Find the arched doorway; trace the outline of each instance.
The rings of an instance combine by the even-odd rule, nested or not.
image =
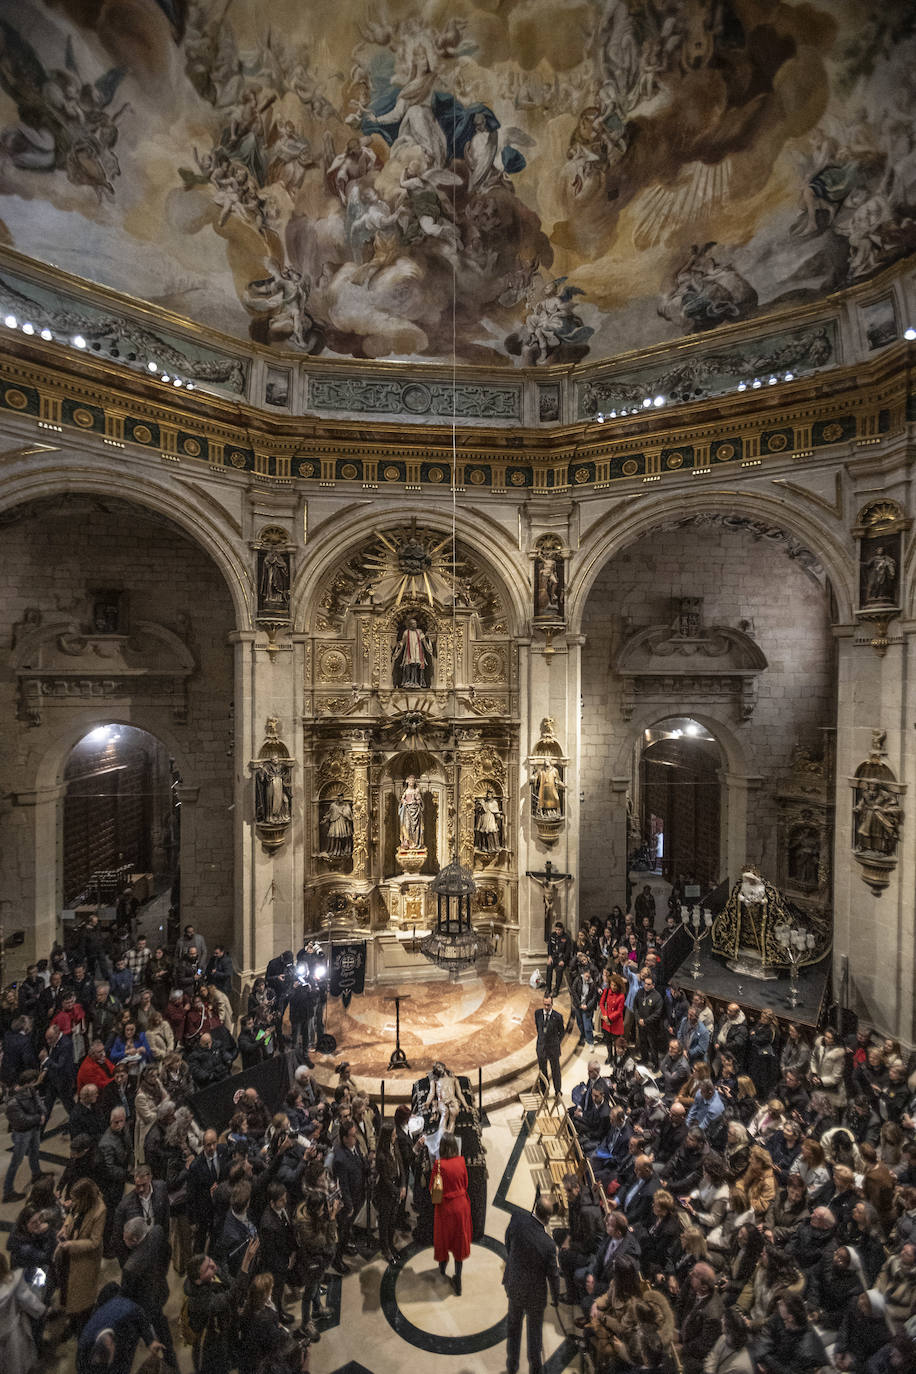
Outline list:
[[[687,885],[697,885],[705,892],[717,882],[720,875],[721,837],[721,778],[724,759],[715,737],[695,719],[675,716],[666,718],[644,730],[639,755],[637,790],[639,799],[640,849],[652,871],[673,883],[678,876]]]
[[[144,730],[117,722],[99,725],[83,736],[71,751],[64,769],[64,794],[62,799],[61,888],[65,912],[86,904],[114,908],[123,915],[156,894],[166,894],[171,905],[178,896],[180,866],[180,774],[163,741]]]

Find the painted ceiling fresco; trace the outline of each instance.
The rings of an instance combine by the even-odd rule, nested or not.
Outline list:
[[[750,317],[858,282],[916,249],[916,7],[911,0],[804,0],[376,0],[47,0],[0,2],[0,238],[25,253],[243,338],[331,357],[446,359],[511,366],[604,357]]]

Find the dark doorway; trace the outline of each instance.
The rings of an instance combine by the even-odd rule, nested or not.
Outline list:
[[[83,901],[110,903],[125,884],[125,875],[152,875],[152,887],[172,883],[179,867],[178,816],[175,793],[178,776],[167,749],[155,736],[131,726],[111,724],[94,728],[73,748],[64,773],[66,789],[63,805],[63,904],[69,908]]]
[[[720,804],[722,756],[715,738],[699,723],[688,718],[669,718],[645,730],[640,765],[641,828],[643,841],[655,859],[655,870],[672,882],[679,874],[685,881],[697,883],[705,891],[718,881],[720,853]]]

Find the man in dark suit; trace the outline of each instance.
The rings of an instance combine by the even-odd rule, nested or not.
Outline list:
[[[127,1222],[136,1217],[143,1218],[148,1228],[156,1225],[162,1228],[165,1235],[169,1235],[170,1215],[170,1204],[167,1184],[159,1180],[153,1180],[150,1165],[137,1165],[134,1171],[134,1189],[126,1193],[116,1208],[113,1230],[115,1256],[123,1266],[128,1258],[128,1251],[123,1242],[123,1233]]]
[[[259,1230],[259,1271],[273,1275],[272,1297],[282,1324],[289,1326],[295,1318],[283,1308],[284,1289],[289,1277],[290,1260],[297,1250],[296,1239],[287,1209],[287,1190],[281,1182],[271,1182],[267,1190],[267,1206],[262,1215]]]
[[[158,1340],[165,1346],[167,1363],[178,1367],[169,1324],[163,1310],[169,1295],[168,1276],[171,1248],[166,1231],[159,1225],[148,1226],[143,1217],[134,1217],[127,1222],[119,1239],[128,1255],[122,1271],[121,1296],[134,1302],[145,1311]]]
[[[356,1248],[350,1240],[353,1223],[366,1200],[366,1168],[363,1155],[357,1147],[357,1124],[351,1121],[342,1128],[339,1140],[332,1153],[331,1169],[340,1191],[342,1208],[338,1220],[338,1246],[332,1265],[336,1272],[346,1274],[349,1270],[344,1258],[345,1253],[356,1254]]]
[[[627,1187],[619,1190],[616,1200],[626,1216],[631,1228],[637,1230],[648,1227],[652,1220],[652,1200],[660,1186],[658,1178],[654,1174],[652,1157],[641,1153],[635,1160],[633,1178]]]
[[[628,1258],[634,1261],[638,1268],[641,1251],[637,1240],[630,1228],[626,1216],[619,1210],[609,1211],[605,1218],[605,1229],[606,1237],[588,1265],[576,1271],[574,1278],[577,1295],[582,1302],[582,1316],[576,1318],[576,1325],[582,1327],[588,1324],[589,1315],[595,1299],[607,1291],[614,1274],[615,1265],[621,1258]]]
[[[504,1239],[507,1256],[503,1281],[508,1300],[506,1363],[508,1374],[518,1374],[523,1319],[527,1318],[527,1347],[529,1374],[540,1374],[542,1367],[542,1329],[548,1289],[554,1306],[559,1304],[559,1287],[556,1245],[546,1229],[546,1224],[552,1214],[552,1203],[538,1196],[533,1214],[515,1213],[511,1219]]]
[[[229,1153],[225,1146],[218,1145],[217,1131],[209,1129],[205,1132],[202,1151],[189,1167],[187,1178],[187,1208],[189,1221],[194,1231],[193,1247],[196,1252],[203,1253],[213,1224],[213,1209],[212,1194],[218,1184],[228,1177],[230,1165]]]
[[[559,1246],[558,1261],[561,1272],[565,1278],[566,1290],[563,1301],[574,1305],[577,1300],[574,1287],[574,1275],[578,1269],[587,1267],[604,1235],[604,1222],[601,1208],[590,1193],[583,1192],[581,1182],[574,1172],[564,1177],[564,1190],[566,1195],[568,1224],[565,1237],[561,1231],[555,1232],[555,1238]]]
[[[647,972],[642,979],[642,985],[634,1001],[634,1013],[636,1020],[637,1050],[639,1058],[657,1071],[658,1065],[658,1041],[664,1014],[664,1001],[654,984],[654,978]]]
[[[564,1031],[564,1020],[560,1013],[554,1010],[552,997],[545,995],[542,1007],[535,1011],[535,1022],[537,1038],[536,1045],[537,1060],[540,1074],[547,1080],[549,1066],[552,1076],[555,1093],[559,1095],[562,1090],[560,1060],[560,1053]]]

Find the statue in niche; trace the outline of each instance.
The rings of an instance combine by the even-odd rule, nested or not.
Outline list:
[[[855,818],[855,848],[860,851],[888,855],[896,852],[903,815],[895,794],[886,786],[875,780],[865,778],[862,783],[853,811]]]
[[[820,859],[820,842],[818,833],[815,827],[808,825],[795,827],[791,833],[788,848],[788,877],[805,888],[813,888],[818,887]]]
[[[399,847],[403,850],[418,850],[424,848],[423,824],[423,797],[414,775],[410,775],[406,779],[398,804],[399,830]]]
[[[325,850],[333,858],[351,858],[353,849],[353,821],[352,802],[344,797],[342,793],[338,793],[337,797],[326,803],[323,821],[326,834]]]
[[[436,650],[425,632],[418,624],[415,616],[409,616],[401,632],[392,660],[393,685],[397,688],[420,688],[427,689],[431,686],[433,661]]]
[[[563,584],[564,561],[557,548],[542,546],[538,551],[535,563],[535,615],[562,617],[564,597]]]
[[[257,824],[270,825],[286,825],[291,821],[292,798],[290,762],[276,754],[258,761],[255,771],[255,816]]]
[[[484,796],[475,798],[474,845],[480,853],[492,854],[497,853],[503,846],[502,832],[503,816],[500,799],[494,795],[492,789],[488,787]]]
[[[258,552],[258,582],[259,612],[265,614],[280,612],[288,612],[290,603],[290,552],[276,549],[270,548]]]
[[[879,545],[870,559],[864,564],[866,604],[878,603],[890,605],[896,604],[896,576],[897,562],[886,549],[884,545]]]
[[[561,793],[567,789],[556,763],[549,759],[544,761],[537,767],[532,780],[532,796],[535,815],[549,819],[559,818],[562,814],[562,804]]]

